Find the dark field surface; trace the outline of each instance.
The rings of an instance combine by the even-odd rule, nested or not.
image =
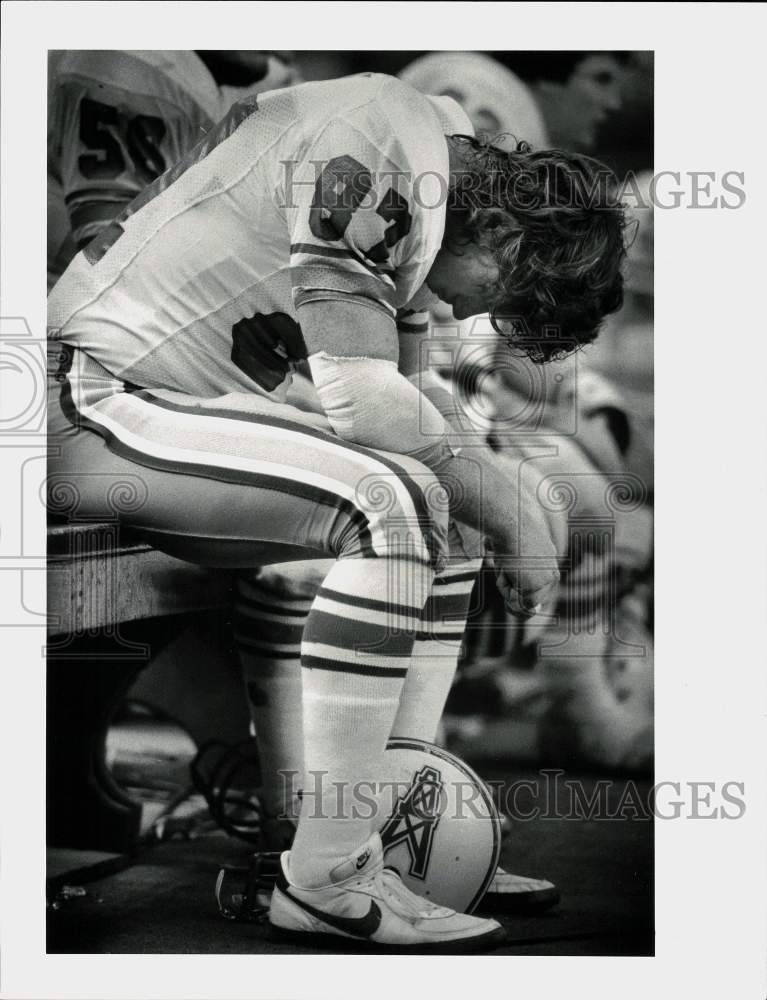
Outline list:
[[[479,768],[484,778],[513,785],[527,780],[539,783],[537,796],[521,786],[515,800],[518,816],[539,809],[536,819],[516,820],[502,854],[502,864],[514,873],[547,878],[559,887],[563,898],[557,908],[537,916],[501,917],[509,939],[495,954],[558,955],[652,955],[653,949],[653,825],[643,810],[638,817],[630,802],[636,793],[644,803],[650,783],[613,779],[605,792],[606,816],[587,816],[588,809],[572,809],[571,783],[576,783],[586,800],[594,793],[597,778],[565,773],[557,777],[556,807],[542,792],[547,780],[534,771],[505,768],[495,764]],[[104,866],[94,872],[101,876],[91,881],[81,871],[75,881],[87,894],[64,900],[48,913],[48,952],[55,953],[189,954],[300,953],[302,949],[271,940],[268,925],[228,922],[219,915],[212,891],[220,864],[246,864],[249,846],[217,834],[190,841],[174,841],[142,849],[123,869],[103,875]],[[52,851],[49,866],[52,872],[57,859]]]

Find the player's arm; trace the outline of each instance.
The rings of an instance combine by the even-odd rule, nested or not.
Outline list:
[[[481,475],[482,487],[482,508],[488,515],[505,518],[508,530],[514,532],[515,544],[500,543],[490,535],[502,590],[506,590],[507,578],[514,579],[515,561],[517,557],[533,560],[543,559],[543,576],[556,565],[556,548],[549,524],[533,490],[524,476],[509,476],[507,468],[483,442],[472,434],[470,446],[463,449],[464,460],[475,463]],[[434,371],[425,367],[427,356],[424,346],[430,335],[429,314],[425,312],[398,316],[399,369],[420,391],[425,399],[437,409],[446,421],[448,441],[461,442],[473,427],[454,395]],[[545,587],[537,595],[541,602],[546,599]],[[558,575],[555,570],[552,575],[552,587]],[[504,554],[513,556],[511,560],[504,559]]]
[[[533,608],[558,575],[549,539],[529,540],[539,561],[534,567],[522,567],[518,519],[510,509],[507,483],[497,469],[456,452],[449,444],[445,420],[440,412],[398,368],[400,354],[396,324],[399,268],[405,270],[422,249],[421,234],[426,221],[408,186],[407,162],[392,135],[373,146],[365,133],[340,120],[331,122],[292,171],[290,188],[284,191],[291,246],[291,273],[294,302],[310,362],[313,380],[328,419],[339,437],[373,448],[412,456],[435,472],[452,498],[451,515],[487,535],[499,559],[516,559],[517,577],[503,569],[501,584],[506,593],[517,592],[511,603],[520,610]]]
[[[399,352],[398,368],[401,373],[419,389],[439,411],[453,430],[464,431],[471,428],[452,393],[435,372],[426,366],[427,354],[425,347],[430,338],[430,314],[426,311],[411,312],[400,312],[397,318],[397,329]]]
[[[339,436],[364,446],[411,456],[429,467],[445,486],[451,499],[451,516],[479,530],[489,538],[499,569],[499,581],[512,608],[527,614],[544,599],[557,579],[556,554],[546,531],[537,539],[527,533],[522,546],[519,521],[509,495],[509,482],[496,466],[479,455],[458,453],[449,444],[445,419],[439,411],[398,369],[399,348],[394,320],[379,309],[337,299],[305,302],[298,311],[315,386],[330,423]]]

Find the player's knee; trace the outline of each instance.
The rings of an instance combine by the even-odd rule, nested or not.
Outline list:
[[[432,553],[432,566],[436,572],[441,572],[447,565],[450,555],[449,530],[449,493],[434,473],[424,467],[424,471],[419,480],[420,490],[426,510],[425,520]]]
[[[372,526],[372,531],[382,543],[387,555],[422,558],[438,573],[447,563],[449,555],[448,531],[449,507],[447,494],[435,474],[422,464],[411,459],[403,463],[398,455],[401,472],[383,476],[372,477],[357,491]]]

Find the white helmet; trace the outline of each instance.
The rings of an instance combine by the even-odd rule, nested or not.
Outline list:
[[[384,865],[396,870],[408,888],[436,903],[461,912],[471,913],[483,897],[498,865],[501,842],[500,820],[488,788],[465,763],[444,749],[417,739],[392,738],[387,745],[387,791],[379,801],[382,823],[379,827],[384,849]]]
[[[546,148],[549,143],[542,115],[530,88],[507,68],[490,56],[476,52],[443,52],[428,54],[415,60],[403,69],[399,75],[402,80],[421,92],[433,96],[450,96],[458,102],[471,120],[477,132],[487,132],[492,139],[497,133],[505,133],[527,142],[537,149]],[[509,140],[497,143],[503,148],[507,148]]]
[[[386,752],[386,778],[383,793],[377,797],[374,827],[381,835],[385,866],[395,869],[409,889],[433,902],[460,912],[472,913],[484,895],[497,869],[501,844],[501,828],[498,814],[486,784],[462,761],[446,750],[421,740],[395,737],[389,740]],[[259,851],[252,856],[249,867],[222,866],[214,889],[221,914],[229,919],[249,921],[260,919],[268,906],[270,895],[280,868],[278,851]]]

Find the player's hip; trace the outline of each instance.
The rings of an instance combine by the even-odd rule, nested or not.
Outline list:
[[[111,450],[131,459],[135,464],[185,475],[219,479],[224,482],[252,485],[333,498],[380,521],[380,503],[386,503],[386,514],[421,524],[431,521],[431,510],[424,494],[431,481],[429,472],[412,460],[350,444],[333,434],[323,415],[257,395],[237,392],[214,398],[202,398],[168,390],[151,390],[124,383],[83,352],[57,344],[49,410],[50,434],[60,434],[73,458],[77,453],[77,434],[98,435]]]

